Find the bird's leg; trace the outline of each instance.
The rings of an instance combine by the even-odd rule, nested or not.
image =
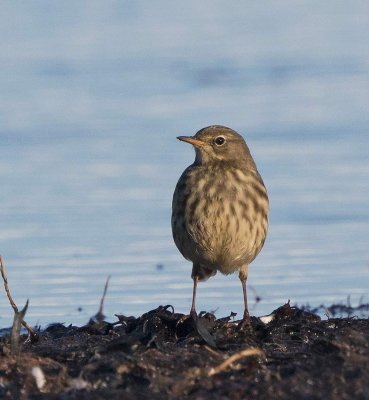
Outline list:
[[[195,306],[196,300],[196,294],[197,284],[199,279],[199,275],[196,273],[195,268],[193,268],[192,275],[193,283],[193,287],[192,304],[189,316],[185,315],[184,315],[177,321],[176,326],[180,325],[181,324],[185,321],[189,319],[193,319],[191,320],[196,323],[197,319],[198,320]]]
[[[196,299],[196,292],[198,280],[199,279],[198,275],[194,275],[192,276],[193,282],[193,291],[192,300],[192,304],[190,312],[191,317],[192,316],[197,316],[195,307]]]
[[[246,284],[248,273],[248,265],[245,265],[241,267],[239,274],[239,278],[241,282],[243,291],[244,305],[244,311],[243,318],[241,323],[243,324],[247,324],[250,322],[250,318],[247,303],[247,297]]]

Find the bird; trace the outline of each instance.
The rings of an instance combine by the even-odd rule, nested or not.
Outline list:
[[[206,280],[218,272],[227,275],[237,272],[242,285],[244,309],[242,323],[251,323],[248,309],[246,284],[249,265],[259,253],[264,244],[268,232],[269,203],[268,194],[262,178],[257,169],[255,162],[243,137],[233,129],[219,125],[211,125],[200,130],[193,136],[177,136],[180,141],[191,144],[195,150],[195,161],[185,169],[178,181],[173,194],[171,223],[174,242],[181,254],[192,263],[192,272],[193,286],[190,316],[196,316],[196,294],[198,282]]]

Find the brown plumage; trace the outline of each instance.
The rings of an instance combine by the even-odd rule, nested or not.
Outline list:
[[[182,174],[175,189],[172,206],[172,232],[175,243],[182,255],[193,263],[192,276],[194,284],[191,314],[195,313],[196,288],[198,280],[205,280],[219,271],[224,274],[230,274],[238,270],[243,289],[245,310],[243,319],[248,322],[249,316],[247,307],[246,284],[248,266],[255,258],[264,244],[268,227],[268,198],[266,189],[249,150],[242,136],[230,128],[214,125],[202,129],[193,136],[179,136],[179,140],[187,142],[194,146],[196,153],[195,161]]]

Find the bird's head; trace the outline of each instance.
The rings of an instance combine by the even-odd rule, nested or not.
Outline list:
[[[239,162],[237,163],[245,164],[243,163],[254,165],[253,159],[247,146],[242,136],[232,129],[218,125],[213,125],[202,129],[193,136],[179,136],[178,139],[191,144],[195,147],[196,155],[195,164],[203,164],[220,161]]]

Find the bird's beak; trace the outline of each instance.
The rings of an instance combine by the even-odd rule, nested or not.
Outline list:
[[[191,144],[196,147],[200,148],[204,146],[206,144],[202,141],[194,138],[195,137],[189,136],[180,136],[176,138],[180,140]]]

